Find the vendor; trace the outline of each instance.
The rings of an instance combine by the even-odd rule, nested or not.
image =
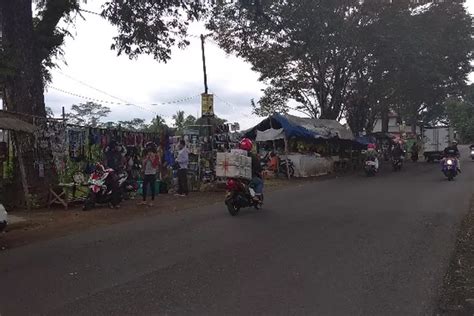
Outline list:
[[[267,164],[268,170],[275,172],[279,171],[278,170],[279,162],[278,156],[273,152],[270,153],[270,158]]]

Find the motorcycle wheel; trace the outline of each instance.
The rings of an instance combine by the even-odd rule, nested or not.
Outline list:
[[[236,206],[236,205],[232,203],[228,203],[227,206],[229,212],[232,216],[236,216],[239,213],[240,209],[240,208]]]

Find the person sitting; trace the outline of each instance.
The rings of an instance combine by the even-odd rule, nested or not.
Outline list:
[[[270,155],[270,160],[269,160],[267,165],[269,170],[276,173],[278,170],[279,163],[279,159],[277,155],[273,152],[271,152]]]

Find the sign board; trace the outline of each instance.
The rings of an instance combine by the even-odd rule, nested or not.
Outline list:
[[[214,109],[213,104],[214,106],[213,99],[214,101],[213,96],[212,94],[208,94],[202,93],[204,94],[201,94],[202,115],[203,116],[213,116],[214,114]]]

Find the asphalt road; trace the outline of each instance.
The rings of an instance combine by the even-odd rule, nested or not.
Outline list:
[[[454,242],[456,226],[467,211],[473,189],[474,163],[466,160],[463,164],[463,174],[451,183],[444,179],[437,164],[407,163],[400,173],[387,171],[373,178],[367,178],[361,175],[309,183],[268,194],[263,211],[244,210],[238,218],[231,218],[221,204],[202,209],[152,217],[23,247],[0,253],[0,312],[1,316],[39,314],[48,315],[163,315],[420,315],[431,315]]]

